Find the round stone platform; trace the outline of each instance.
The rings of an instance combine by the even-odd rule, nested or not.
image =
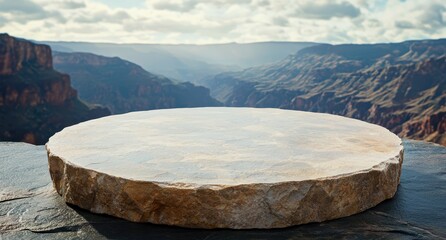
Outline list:
[[[317,222],[351,215],[365,210],[394,195],[398,186],[403,156],[403,148],[398,137],[384,128],[357,120],[326,114],[273,109],[231,108],[195,108],[146,111],[112,116],[86,122],[67,128],[51,137],[47,145],[50,172],[55,188],[65,201],[96,213],[104,213],[133,221],[201,228],[276,228],[312,222]]]

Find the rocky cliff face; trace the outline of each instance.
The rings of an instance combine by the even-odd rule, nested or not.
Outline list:
[[[48,46],[39,44],[35,44],[28,41],[16,38],[11,37],[7,34],[0,34],[0,75],[6,75],[16,73],[23,69],[24,65],[30,64],[31,63],[35,66],[44,69],[52,69],[52,63],[51,50]]]
[[[0,34],[0,141],[23,141],[35,144],[44,144],[51,135],[67,126],[90,119],[108,115],[109,111],[105,108],[88,106],[78,100],[76,90],[71,87],[69,76],[55,71],[52,67],[51,49],[45,45],[35,44],[29,41],[12,37],[6,34]]]
[[[80,97],[88,102],[97,103],[108,107],[114,113],[121,113],[133,111],[167,108],[190,107],[217,106],[221,104],[211,97],[208,89],[188,83],[175,83],[167,78],[149,73],[136,64],[124,60],[116,57],[112,58],[86,53],[66,53],[57,52],[53,53],[55,68],[60,71],[69,73],[73,81],[73,85],[79,92]]]
[[[274,107],[337,114],[360,119],[384,126],[403,137],[432,141],[446,145],[444,126],[445,122],[444,118],[446,98],[446,40],[433,40],[431,41],[413,41],[394,44],[359,45],[321,45],[307,48],[274,65],[253,68],[234,73],[224,73],[205,80],[204,84],[210,88],[212,95],[229,106]]]
[[[424,139],[429,141],[438,143],[442,145],[446,146],[446,112],[444,111],[422,118],[421,120],[408,122],[403,127],[402,135],[414,138]]]
[[[69,75],[61,74],[56,76],[59,81],[45,81],[40,84],[31,84],[27,86],[20,84],[13,84],[16,82],[15,75],[3,75],[0,84],[2,91],[2,95],[0,95],[0,106],[19,107],[36,106],[40,104],[62,105],[65,102],[78,96],[75,89],[71,88]]]

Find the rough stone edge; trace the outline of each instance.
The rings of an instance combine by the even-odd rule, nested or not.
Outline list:
[[[201,185],[197,186],[182,183],[170,184],[127,179],[106,174],[77,166],[51,153],[50,148],[46,146],[49,164],[49,169],[53,185],[66,202],[80,207],[95,213],[111,215],[135,222],[147,222],[193,228],[222,228],[245,229],[280,228],[313,222],[319,222],[353,215],[375,206],[384,200],[392,198],[397,190],[400,180],[404,149],[401,142],[399,154],[369,169],[352,173],[310,180],[268,183],[243,184],[230,186],[226,185]]]

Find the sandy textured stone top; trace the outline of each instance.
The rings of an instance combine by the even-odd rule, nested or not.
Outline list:
[[[270,183],[322,178],[366,170],[398,155],[402,148],[400,138],[382,127],[356,120],[333,115],[274,109],[228,108],[194,108],[192,109],[177,109],[136,112],[97,119],[66,128],[52,137],[47,144],[48,151],[74,165],[120,177],[129,179],[167,183],[186,183],[196,185],[233,185],[255,183]]]

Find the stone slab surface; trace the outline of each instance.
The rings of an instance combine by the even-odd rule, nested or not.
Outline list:
[[[67,202],[97,213],[104,213],[130,220],[198,228],[276,228],[343,217],[363,211],[394,195],[399,182],[403,150],[400,139],[389,131],[376,125],[333,115],[271,109],[231,108],[197,108],[138,112],[104,118],[82,123],[65,129],[51,138],[46,146],[49,158],[50,171],[55,187]]]
[[[231,230],[221,229],[211,230],[191,229],[144,223],[135,223],[105,215],[95,214],[65,203],[53,188],[49,174],[45,147],[19,143],[0,143],[0,239],[139,239],[180,240],[255,239],[382,239],[446,239],[446,233],[446,188],[446,176],[444,167],[446,163],[446,147],[424,142],[403,140],[405,152],[404,163],[402,167],[401,183],[394,198],[384,202],[375,207],[361,213],[348,217],[320,223],[315,223],[274,230]]]

